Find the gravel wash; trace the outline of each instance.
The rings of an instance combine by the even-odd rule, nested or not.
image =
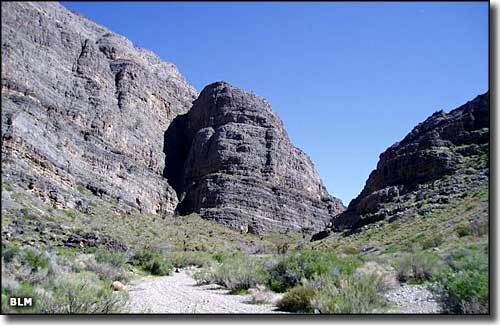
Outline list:
[[[429,314],[434,314],[441,313],[441,309],[439,304],[430,290],[424,285],[413,285],[401,284],[398,288],[392,290],[385,295],[388,299],[390,303],[392,303],[394,307],[389,310],[388,313]]]
[[[249,299],[248,295],[230,295],[227,290],[215,285],[206,285],[198,286],[187,270],[182,270],[178,273],[174,273],[172,276],[152,277],[148,277],[133,281],[129,287],[129,309],[131,313],[238,313],[242,314],[257,313],[280,313],[275,306],[269,304],[255,305],[246,303]]]

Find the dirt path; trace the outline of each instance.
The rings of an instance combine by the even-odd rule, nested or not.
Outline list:
[[[394,306],[395,307],[387,312],[391,313],[427,314],[441,313],[441,309],[439,304],[430,290],[425,285],[412,285],[402,284],[397,288],[385,295]]]
[[[195,280],[191,277],[191,270],[182,270],[178,273],[175,273],[171,276],[142,278],[132,282],[129,286],[129,306],[131,313],[237,313],[241,314],[250,313],[281,313],[271,304],[258,305],[246,303],[251,299],[249,295],[234,295],[228,294],[228,290],[224,289],[217,285],[209,285],[197,286]],[[441,309],[431,293],[424,285],[408,285],[404,284],[386,294],[387,299],[392,303],[393,307],[385,313],[439,313]]]
[[[134,282],[129,285],[129,298],[130,311],[133,313],[277,313],[276,308],[270,304],[262,305],[256,305],[245,303],[249,300],[249,296],[230,295],[227,290],[222,289],[218,286],[212,285],[197,286],[195,280],[192,278],[187,270],[183,270],[179,273],[174,273],[172,276],[143,278]]]

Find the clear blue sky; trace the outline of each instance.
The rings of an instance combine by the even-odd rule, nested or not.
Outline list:
[[[414,126],[438,109],[449,111],[488,89],[488,3],[418,2],[384,3],[325,2],[317,3],[266,3],[258,2],[236,3],[107,3],[63,2],[64,6],[82,13],[93,20],[130,39],[136,46],[150,49],[162,58],[175,64],[190,83],[199,90],[213,81],[224,80],[266,98],[283,120],[293,143],[310,155],[330,193],[342,199],[346,204],[360,192],[371,170],[375,168],[380,153],[407,134]]]

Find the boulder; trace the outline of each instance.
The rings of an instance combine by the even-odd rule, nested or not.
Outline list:
[[[113,283],[112,281],[111,287],[113,290],[114,291],[122,291],[126,289],[125,285],[118,281],[114,281]]]

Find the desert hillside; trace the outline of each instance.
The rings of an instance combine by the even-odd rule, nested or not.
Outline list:
[[[383,152],[360,194],[345,207],[341,200],[327,191],[310,157],[291,142],[283,122],[265,99],[221,80],[210,84],[198,93],[172,63],[165,62],[148,50],[135,47],[129,40],[54,2],[7,2],[2,7],[2,313],[322,313],[331,314],[386,313],[489,313],[489,196],[490,110],[489,93],[483,94],[448,112],[438,111],[416,126],[409,134]],[[9,306],[10,297],[33,297],[34,305],[26,308]]]

